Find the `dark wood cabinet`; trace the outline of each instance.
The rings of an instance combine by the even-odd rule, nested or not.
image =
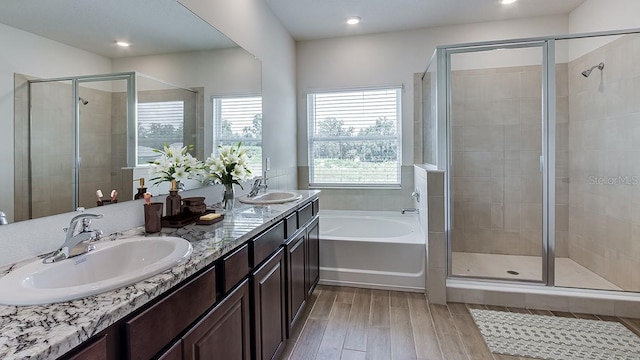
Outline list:
[[[172,346],[158,357],[158,360],[182,360],[182,342],[183,341],[179,340]]]
[[[307,262],[306,247],[306,231],[299,232],[288,241],[285,246],[285,251],[287,270],[287,336],[290,337],[291,330],[296,323],[305,306],[307,297],[306,276],[306,266]]]
[[[307,251],[306,278],[306,284],[307,294],[310,296],[319,280],[320,271],[319,264],[319,252],[320,254],[319,245],[319,218],[317,217],[308,225],[306,233],[307,237],[306,241],[307,243],[306,249]]]
[[[62,359],[118,360],[122,359],[201,360],[276,360],[280,357],[293,326],[298,324],[309,297],[319,279],[319,205],[316,199],[301,204],[267,229],[223,255],[213,263],[136,311],[108,327],[96,336],[64,355]]]
[[[215,303],[216,297],[216,266],[206,270],[183,286],[136,316],[125,322],[127,358],[134,360],[138,359],[143,360],[151,358],[167,345]]]
[[[284,251],[281,246],[273,256],[253,272],[251,279],[253,302],[254,350],[256,360],[267,360],[278,359],[284,349],[286,337],[285,294],[285,285],[286,277],[284,261]]]
[[[65,357],[68,360],[108,360],[107,341],[107,336],[100,336],[96,339],[90,340],[79,349],[71,354]]]
[[[250,309],[248,280],[244,280],[241,284],[207,314],[182,338],[183,360],[250,360]]]

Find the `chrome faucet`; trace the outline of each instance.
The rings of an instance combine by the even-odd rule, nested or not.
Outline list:
[[[86,253],[94,249],[95,247],[92,242],[100,239],[102,235],[102,231],[95,229],[91,230],[91,219],[98,219],[103,217],[103,215],[89,214],[79,214],[71,219],[69,227],[64,229],[66,235],[64,244],[58,249],[43,259],[43,263],[52,263]]]
[[[401,211],[402,214],[409,213],[414,213],[419,214],[419,209],[415,208],[403,208]]]
[[[268,187],[267,182],[267,180],[266,171],[263,172],[263,178],[257,177],[252,186],[251,190],[248,195],[249,198],[254,197],[258,194],[260,190],[264,189],[265,193]]]

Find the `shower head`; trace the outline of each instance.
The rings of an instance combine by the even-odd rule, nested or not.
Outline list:
[[[89,102],[81,97],[78,97],[78,99],[83,105],[87,105]]]
[[[586,70],[581,73],[584,77],[589,77],[592,71],[596,68],[600,69],[598,70],[603,70],[604,66],[604,63],[602,62],[598,64],[593,66],[589,69]]]

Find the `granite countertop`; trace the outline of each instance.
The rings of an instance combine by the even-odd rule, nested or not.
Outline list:
[[[189,240],[193,247],[193,252],[186,262],[162,273],[129,286],[78,300],[35,306],[12,306],[0,305],[0,359],[48,359],[57,358],[139,308],[221,257],[278,221],[297,207],[311,198],[317,197],[318,191],[307,191],[301,190],[296,192],[302,195],[302,199],[294,202],[264,206],[255,206],[237,203],[232,215],[225,215],[224,220],[212,225],[190,225],[180,228],[163,228],[160,234],[152,235],[177,236]],[[144,227],[138,227],[101,241],[115,241],[135,236],[144,236]],[[33,259],[21,263],[8,265],[0,268],[0,276],[4,276],[13,270],[35,260]]]

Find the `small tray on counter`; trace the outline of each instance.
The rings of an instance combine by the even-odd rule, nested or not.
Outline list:
[[[207,210],[203,213],[198,213],[184,212],[178,215],[162,217],[162,227],[179,228],[191,224],[195,222],[200,225],[209,225],[217,222],[223,219],[224,216],[221,216],[213,220],[207,221],[200,221],[199,218],[204,215],[216,212],[213,210]]]

